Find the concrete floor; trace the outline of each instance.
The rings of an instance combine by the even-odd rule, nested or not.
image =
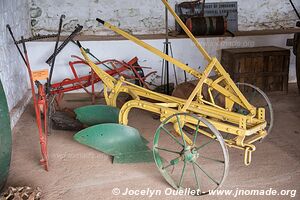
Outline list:
[[[143,199],[148,197],[138,196],[112,196],[112,188],[118,188],[123,192],[125,188],[134,189],[159,189],[164,190],[169,187],[158,171],[154,163],[144,164],[125,164],[113,165],[109,156],[79,144],[72,139],[74,132],[54,131],[49,138],[50,172],[45,172],[39,164],[40,155],[38,137],[32,105],[29,105],[13,131],[13,153],[8,185],[17,186],[27,185],[35,187],[40,186],[43,192],[43,199],[51,200],[62,199],[94,199]],[[275,125],[273,131],[263,143],[257,145],[257,149],[253,154],[252,165],[247,167],[243,165],[243,152],[235,149],[229,149],[230,161],[230,167],[229,174],[222,189],[234,190],[238,189],[259,190],[272,188],[278,190],[287,189],[300,191],[300,97],[293,85],[288,94],[272,95],[271,99],[275,110]],[[151,114],[141,111],[134,111],[130,116],[130,125],[137,128],[144,137],[151,141],[159,122],[152,119]],[[151,199],[193,199],[196,197],[176,196],[153,196]],[[290,199],[290,196],[261,196],[257,199]],[[201,199],[232,199],[232,196],[202,196]],[[235,199],[252,199],[258,197],[248,196],[240,196]],[[300,199],[299,193],[294,199]]]

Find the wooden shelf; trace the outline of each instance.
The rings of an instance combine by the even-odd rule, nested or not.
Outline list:
[[[239,31],[234,33],[236,37],[243,36],[259,36],[268,35],[283,34],[287,34],[300,33],[300,28],[290,28],[288,29],[265,30],[245,31]],[[127,40],[121,36],[117,35],[100,36],[94,35],[80,35],[74,38],[77,40],[84,41],[102,41],[121,40]],[[147,34],[143,35],[136,35],[134,36],[142,40],[149,40],[164,39],[166,35],[162,34]],[[180,39],[187,38],[187,36],[185,35],[177,35],[170,33],[170,39]],[[215,36],[217,35],[209,36],[197,36],[197,38],[204,38],[225,37],[231,37],[231,35],[229,34],[224,34],[226,35]],[[55,38],[48,38],[50,39],[40,40],[41,41],[55,41]],[[67,37],[62,35],[61,40],[63,40]]]

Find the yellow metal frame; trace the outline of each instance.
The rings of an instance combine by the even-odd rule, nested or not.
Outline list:
[[[233,139],[225,139],[227,146],[237,148],[245,151],[244,164],[249,165],[251,161],[251,153],[256,150],[253,143],[265,137],[267,134],[264,108],[256,108],[252,105],[246,99],[217,59],[209,56],[205,50],[181,20],[170,6],[166,0],[161,0],[182,28],[195,44],[200,52],[209,63],[202,74],[191,67],[184,64],[178,60],[167,55],[155,48],[107,22],[103,22],[104,26],[119,34],[151,52],[177,66],[183,70],[189,73],[199,80],[197,85],[188,99],[186,100],[151,91],[128,82],[122,77],[118,80],[107,74],[107,73],[92,62],[82,47],[81,52],[88,64],[101,79],[104,84],[104,94],[107,105],[116,106],[117,99],[120,93],[127,93],[132,96],[133,100],[129,101],[123,105],[120,111],[119,122],[125,125],[128,123],[128,114],[134,108],[145,110],[159,114],[161,122],[175,113],[186,112],[198,115],[204,117],[220,131],[234,135]],[[194,118],[186,116],[180,124],[195,129],[197,124]],[[250,115],[244,115],[231,111],[236,103],[249,111]],[[224,105],[218,105],[215,100],[212,91],[216,92],[224,98]],[[206,84],[210,99],[205,99],[202,94],[204,84]],[[216,79],[208,78],[212,71],[217,75]],[[192,145],[192,141],[185,135],[183,136],[188,144]],[[214,138],[211,134],[202,130],[201,133],[209,137]],[[178,131],[177,123],[174,123],[174,129]],[[156,103],[150,103],[147,99],[155,100]],[[176,134],[180,135],[179,130]],[[199,125],[205,126],[203,123]]]

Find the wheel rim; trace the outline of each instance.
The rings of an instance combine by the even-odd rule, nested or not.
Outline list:
[[[156,164],[160,172],[167,182],[175,189],[182,189],[189,188],[192,190],[198,190],[197,195],[202,195],[206,194],[211,190],[215,190],[221,187],[227,175],[229,166],[229,161],[228,150],[222,137],[218,130],[210,123],[206,119],[193,115],[185,113],[180,113],[173,115],[163,121],[156,131],[154,139],[153,153]],[[182,128],[179,128],[179,132],[183,133],[181,136],[175,136],[169,129],[170,121],[174,121],[170,123],[179,126],[177,127],[182,127],[182,119],[187,117],[197,123],[195,124],[186,123],[185,126],[194,126],[192,135],[186,132],[184,132]],[[190,145],[183,139],[183,134],[184,134],[192,140],[194,144]],[[213,138],[205,137],[202,132],[210,133]],[[213,148],[209,148],[210,145]],[[204,124],[206,128],[203,127]]]
[[[240,89],[242,88],[246,97],[248,93],[248,99],[249,103],[258,108],[261,107],[265,108],[266,114],[266,119],[267,125],[266,129],[269,135],[271,133],[274,123],[274,113],[272,104],[269,98],[266,94],[266,93],[262,91],[262,90],[255,86],[247,83],[237,83],[237,85]],[[243,110],[240,106],[236,106],[237,112],[241,113],[240,111],[238,110]],[[242,113],[243,114],[247,115],[249,113],[245,112],[247,113]]]

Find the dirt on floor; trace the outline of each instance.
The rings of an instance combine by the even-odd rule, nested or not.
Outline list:
[[[41,187],[43,199],[49,200],[66,199],[82,199],[86,200],[105,199],[202,199],[233,199],[236,191],[244,190],[244,195],[238,196],[234,199],[300,199],[300,97],[294,85],[288,94],[282,94],[270,95],[275,111],[275,123],[272,133],[261,143],[257,143],[257,149],[253,154],[252,163],[249,167],[243,164],[243,152],[235,149],[229,149],[230,161],[229,173],[222,189],[232,191],[231,195],[207,196],[196,197],[176,195],[166,195],[165,191],[169,192],[170,187],[161,175],[154,163],[128,164],[112,164],[112,157],[82,145],[72,139],[75,132],[65,131],[53,131],[49,138],[49,149],[50,169],[47,173],[39,164],[40,155],[38,135],[35,120],[33,106],[29,105],[13,131],[13,151],[11,167],[7,186],[22,186]],[[137,128],[144,137],[150,141],[149,146],[151,147],[155,130],[160,124],[159,120],[154,120],[152,114],[143,111],[135,110],[129,116],[129,125]],[[112,192],[125,192],[127,188],[131,190],[145,190],[145,195],[113,195]],[[264,190],[268,195],[258,196],[247,196],[251,190]],[[68,105],[75,107],[90,103],[88,102],[74,102],[67,101]],[[271,196],[268,191],[275,191],[288,195],[279,195]],[[163,192],[157,192],[151,197],[149,190],[158,190]],[[297,190],[298,194],[294,197],[295,193],[291,190]]]

